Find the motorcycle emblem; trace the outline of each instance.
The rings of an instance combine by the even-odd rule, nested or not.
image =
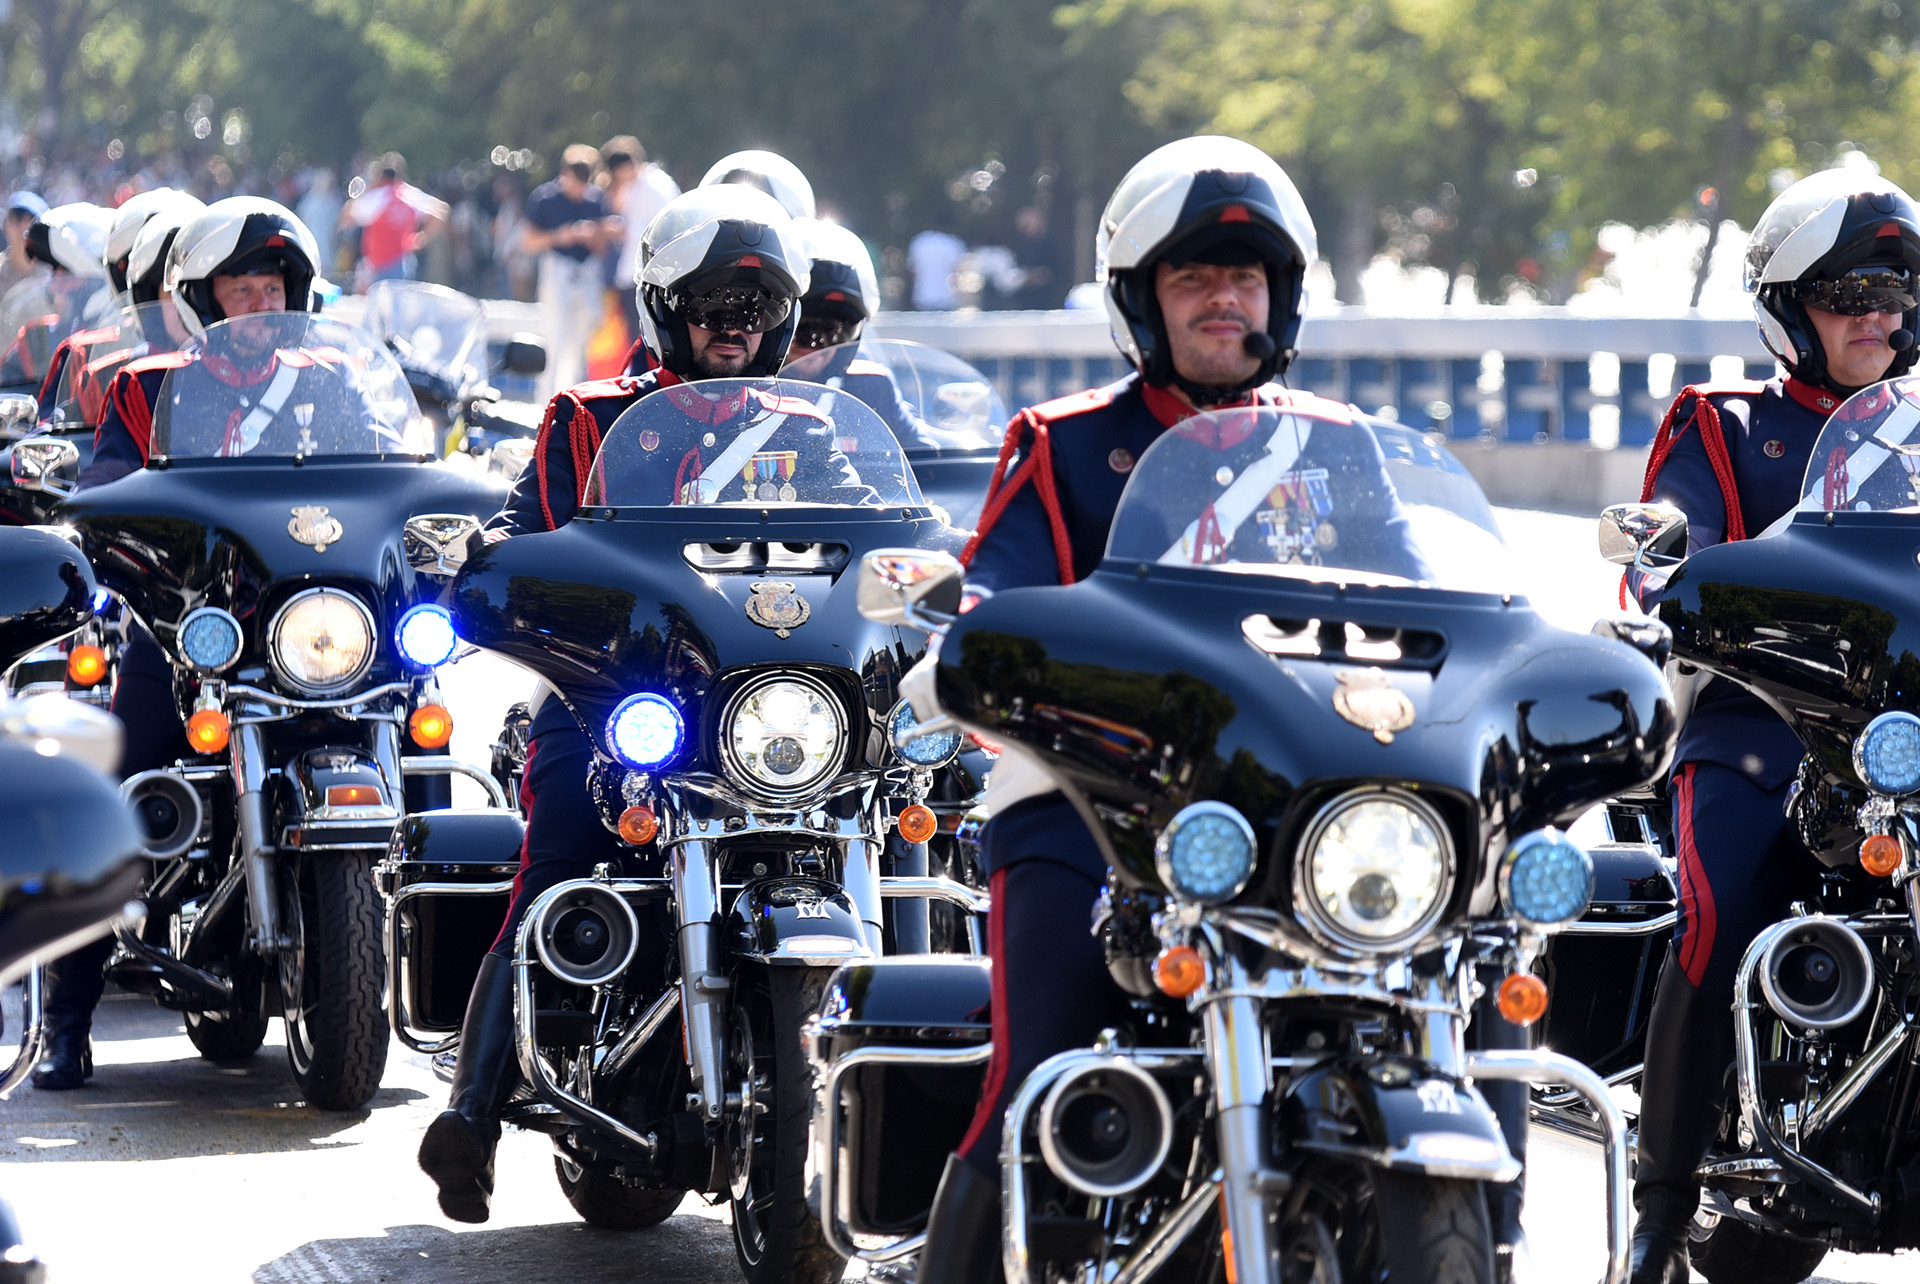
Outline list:
[[[823,899],[800,899],[793,902],[797,918],[826,919],[830,918],[827,909],[827,902]]]
[[[324,553],[329,545],[339,541],[344,533],[341,523],[330,515],[327,506],[296,506],[291,509],[292,516],[287,528],[290,535],[298,542],[312,546],[316,552]]]
[[[1768,440],[1763,447],[1763,452],[1768,458],[1777,459],[1783,457],[1785,450],[1784,444],[1777,440]]]
[[[1383,670],[1372,668],[1364,670],[1342,670],[1336,673],[1337,686],[1332,698],[1335,710],[1346,721],[1372,733],[1377,741],[1383,745],[1392,743],[1395,733],[1410,727],[1415,719],[1415,710],[1411,700],[1405,693],[1392,686]]]
[[[750,584],[750,594],[745,604],[745,613],[753,623],[772,630],[782,639],[789,637],[791,630],[807,622],[811,614],[809,603],[796,592],[794,583],[778,581],[761,581]]]
[[[1416,1085],[1416,1093],[1424,1114],[1461,1114],[1462,1110],[1451,1085],[1442,1080],[1427,1080]]]

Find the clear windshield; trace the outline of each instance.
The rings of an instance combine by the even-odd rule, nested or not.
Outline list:
[[[1268,408],[1220,410],[1191,418],[1165,433],[1135,463],[1114,519],[1106,555],[1129,562],[1205,567],[1329,582],[1418,585],[1482,592],[1515,591],[1503,544],[1477,510],[1486,504],[1479,492],[1445,484],[1444,453],[1383,452],[1381,442],[1363,423],[1334,416]]]
[[[1920,513],[1920,377],[1910,377],[1871,386],[1856,394],[1831,414],[1810,456],[1797,511],[1819,513],[1846,511]]]
[[[368,290],[362,328],[376,339],[388,345],[403,366],[441,376],[459,389],[484,383],[488,375],[487,321],[482,302],[443,286],[399,281],[380,281]]]
[[[865,403],[837,388],[785,380],[713,380],[673,386],[648,395],[621,415],[603,439],[587,482],[585,503],[617,507],[652,507],[685,505],[884,507],[922,505],[920,489],[888,426]]]
[[[420,412],[402,370],[382,344],[343,323],[306,313],[264,313],[232,319],[211,327],[182,350],[189,360],[166,377],[154,413],[151,454],[168,457],[368,456],[410,458],[433,455],[432,427]]]
[[[75,349],[62,365],[53,405],[53,420],[57,423],[99,426],[104,409],[106,388],[115,372],[135,358],[178,350],[189,336],[174,307],[168,301],[141,305],[126,304],[111,322],[76,336]]]
[[[921,344],[865,339],[855,343],[819,350],[789,361],[782,377],[846,388],[862,398],[892,428],[897,439],[908,452],[961,453],[998,450],[1008,419],[1005,405],[985,375],[957,357]]]
[[[52,355],[60,342],[76,331],[99,323],[111,316],[111,296],[103,280],[42,271],[15,284],[0,301],[0,386],[36,384],[44,378]]]

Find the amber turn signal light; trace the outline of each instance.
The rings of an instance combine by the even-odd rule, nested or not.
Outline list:
[[[618,832],[623,840],[634,846],[642,846],[652,842],[658,831],[658,822],[655,814],[647,805],[631,806],[623,811],[618,820]]]
[[[1548,987],[1542,979],[1530,973],[1517,973],[1506,977],[1498,990],[1497,1007],[1503,1017],[1514,1025],[1528,1026],[1540,1019],[1546,1012],[1548,1005]]]
[[[1861,866],[1866,873],[1875,877],[1886,877],[1900,868],[1903,858],[1900,840],[1892,834],[1868,836],[1861,844],[1859,856]]]
[[[78,687],[87,688],[94,686],[107,675],[107,658],[105,652],[97,646],[83,644],[73,647],[69,655],[67,670],[69,679]]]
[[[218,709],[203,709],[194,713],[187,721],[187,736],[190,744],[199,754],[211,754],[220,752],[228,745],[230,733],[229,718]]]
[[[1198,951],[1190,946],[1181,945],[1164,949],[1154,961],[1154,976],[1156,984],[1163,993],[1175,998],[1185,998],[1198,990],[1205,982],[1205,964]]]
[[[326,787],[326,806],[381,806],[385,801],[379,789],[371,785],[335,785]]]
[[[443,706],[428,704],[416,709],[409,719],[409,730],[412,740],[421,748],[436,749],[443,748],[449,743],[453,729],[453,720],[449,711]]]
[[[906,842],[917,844],[928,842],[936,833],[938,828],[937,816],[924,805],[915,804],[907,807],[900,814],[897,821],[897,829],[900,836]]]

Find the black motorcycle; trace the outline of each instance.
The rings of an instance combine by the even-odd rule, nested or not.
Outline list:
[[[432,604],[446,575],[427,574],[446,530],[498,509],[504,489],[471,471],[430,462],[431,444],[403,375],[381,348],[347,327],[302,313],[240,317],[209,329],[160,390],[147,469],[71,497],[61,506],[104,584],[154,639],[173,669],[175,694],[193,756],[125,782],[146,827],[145,849],[152,866],[144,930],[120,933],[111,979],[184,1013],[189,1039],[209,1059],[245,1056],[262,1043],[271,1013],[284,1017],[291,1070],[309,1102],[326,1109],[357,1109],[377,1090],[387,1054],[380,898],[371,873],[409,804],[430,805],[452,771],[487,777],[443,754],[453,727],[433,675],[457,647],[445,608]]]
[[[1788,804],[1800,836],[1822,865],[1817,891],[1757,937],[1743,955],[1731,997],[1736,1037],[1734,1091],[1712,1152],[1699,1172],[1706,1192],[1690,1246],[1693,1265],[1714,1283],[1785,1284],[1809,1278],[1830,1248],[1881,1253],[1920,1246],[1920,977],[1914,958],[1920,925],[1920,701],[1920,591],[1910,584],[1920,500],[1920,381],[1908,379],[1869,388],[1834,412],[1813,451],[1798,507],[1757,537],[1686,555],[1686,517],[1667,505],[1621,505],[1602,517],[1602,551],[1667,580],[1659,617],[1672,630],[1675,689],[1681,700],[1710,676],[1732,679],[1756,693],[1789,722],[1807,750]]]
[[[485,545],[466,562],[450,593],[460,637],[534,670],[557,690],[599,751],[589,783],[605,824],[628,845],[619,865],[553,889],[533,902],[515,943],[519,1056],[527,1090],[507,1119],[552,1134],[560,1185],[583,1218],[626,1230],[661,1222],[690,1190],[730,1199],[738,1260],[755,1283],[838,1279],[842,1263],[825,1245],[804,1197],[810,1079],[799,1036],[835,966],[894,948],[927,949],[973,938],[929,923],[929,899],[969,916],[985,898],[950,875],[940,852],[977,792],[952,733],[894,745],[912,721],[895,688],[926,642],[918,629],[866,623],[853,604],[858,560],[877,545],[957,548],[958,535],[932,516],[886,425],[847,393],[802,383],[711,381],[662,390],[635,404],[606,434],[577,517],[559,530]],[[426,977],[474,974],[485,932],[439,928],[463,873],[422,836],[396,854],[396,951],[421,988],[406,997],[416,1013],[433,1005]],[[488,897],[497,865],[464,875]]]
[[[1547,1052],[1488,1050],[1470,1020],[1481,990],[1513,1022],[1537,1020],[1548,996],[1531,969],[1547,934],[1586,909],[1594,875],[1588,856],[1553,827],[1660,771],[1672,751],[1673,705],[1643,638],[1566,634],[1487,578],[1499,545],[1472,487],[1427,444],[1317,413],[1212,412],[1170,432],[1137,462],[1098,572],[1075,586],[1002,591],[958,615],[963,574],[952,560],[910,548],[869,554],[861,590],[868,617],[946,627],[929,658],[902,682],[925,728],[956,727],[1002,745],[998,772],[1044,773],[1084,817],[1112,868],[1093,926],[1133,1015],[1094,1046],[1046,1061],[1015,1092],[1004,1132],[1004,1261],[1008,1282],[1159,1279],[1485,1281],[1494,1269],[1483,1184],[1513,1181],[1520,1169],[1475,1080],[1553,1080],[1577,1085],[1608,1125],[1610,1280],[1626,1278],[1624,1126],[1596,1075]],[[850,963],[832,981],[811,1038],[823,1082],[815,1125],[822,1223],[838,1252],[881,1262],[915,1253],[942,1159],[968,1126],[987,1038],[985,962],[890,960]]]

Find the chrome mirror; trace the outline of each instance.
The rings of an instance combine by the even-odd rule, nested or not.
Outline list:
[[[1642,570],[1670,571],[1685,559],[1687,553],[1688,523],[1686,515],[1674,505],[1662,502],[1614,504],[1603,510],[1599,521],[1598,538],[1600,556],[1609,562]]]
[[[61,495],[71,494],[78,479],[79,451],[72,441],[56,438],[31,438],[14,443],[11,451],[11,469],[13,484],[21,490],[44,491]]]
[[[471,516],[463,514],[428,514],[409,517],[403,529],[403,541],[409,563],[415,571],[428,574],[451,576],[458,573],[467,559],[469,539],[481,529],[481,523]]]
[[[864,556],[859,573],[856,600],[859,611],[866,619],[885,624],[905,623],[929,630],[944,628],[956,618],[966,570],[950,553],[901,548],[876,550]]]
[[[20,437],[31,431],[38,421],[38,403],[35,397],[23,394],[0,394],[0,437]]]

